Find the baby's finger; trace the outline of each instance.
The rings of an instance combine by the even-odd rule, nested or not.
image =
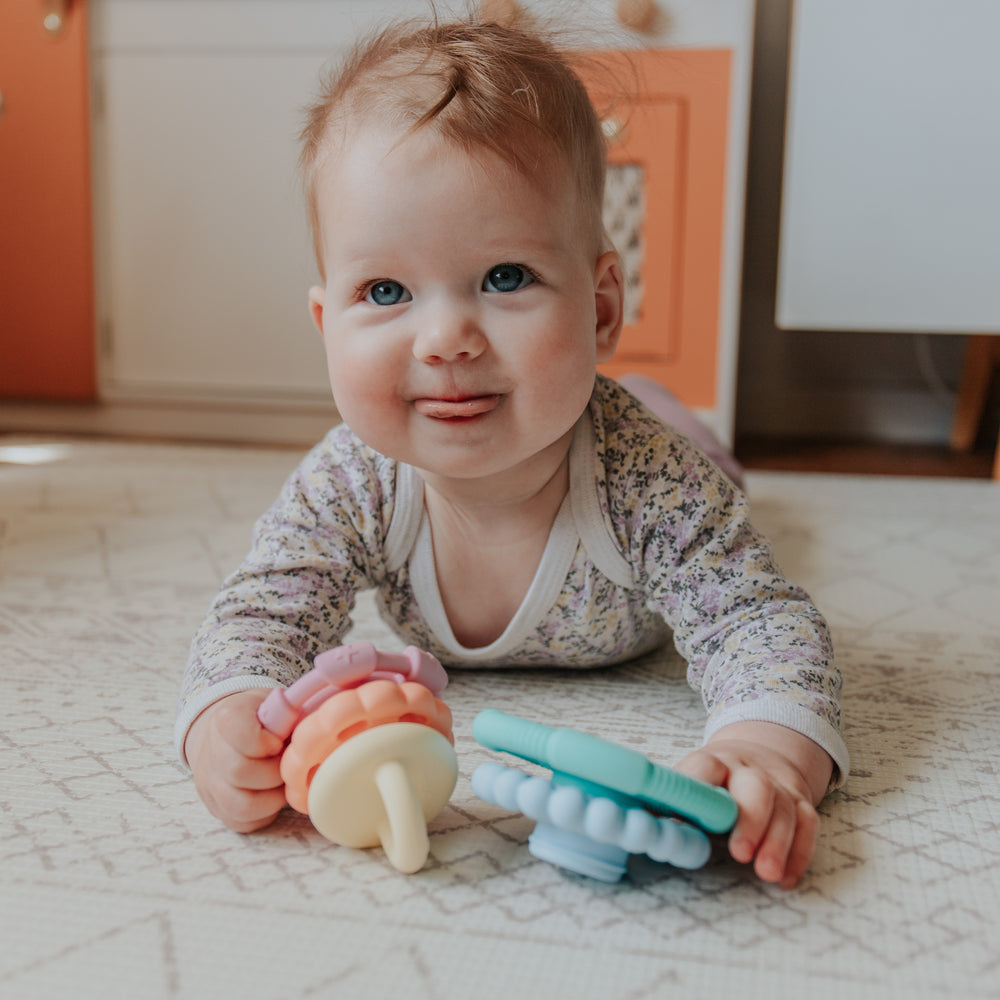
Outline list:
[[[730,770],[727,764],[712,753],[703,748],[687,755],[675,765],[675,770],[690,777],[712,785],[724,787],[729,779]]]
[[[257,689],[230,696],[219,703],[217,722],[218,730],[224,741],[242,756],[256,759],[273,757],[281,753],[284,744],[281,739],[262,727],[257,718],[257,709],[268,693],[268,689]]]
[[[757,875],[765,882],[780,882],[786,875],[788,859],[796,834],[796,810],[794,801],[784,795],[779,794],[775,798],[770,822],[764,838],[758,849],[754,866]]]
[[[273,757],[258,759],[252,759],[243,757],[238,760],[228,775],[230,784],[237,788],[250,791],[259,791],[280,788],[284,785],[280,772],[280,757]]]
[[[729,790],[739,807],[738,819],[729,839],[729,850],[734,859],[742,863],[748,863],[753,859],[770,826],[775,799],[775,787],[752,769],[743,767],[734,769],[729,779]]]
[[[799,800],[796,804],[796,826],[794,838],[788,854],[785,871],[780,883],[782,888],[789,889],[795,886],[807,870],[815,850],[819,828],[819,817],[815,808],[807,800]]]
[[[236,832],[248,833],[266,826],[272,822],[286,805],[286,801],[283,789],[274,789],[263,791],[253,791],[231,788],[219,792],[210,806],[211,811]]]
[[[271,759],[278,760],[284,749],[285,744],[283,740],[263,727],[258,725],[251,735],[245,756],[256,759]]]

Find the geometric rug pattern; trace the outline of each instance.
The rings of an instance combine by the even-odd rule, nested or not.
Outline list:
[[[0,458],[0,996],[5,998],[312,997],[502,998],[815,997],[1000,997],[1000,486],[987,482],[751,473],[747,485],[757,525],[771,537],[785,571],[808,589],[830,622],[845,680],[844,713],[853,769],[846,787],[824,800],[819,847],[809,873],[791,893],[762,884],[717,845],[708,867],[685,873],[636,857],[622,883],[607,885],[561,871],[527,853],[531,821],[475,798],[468,777],[489,754],[471,739],[471,720],[481,708],[494,707],[617,740],[667,765],[700,742],[704,713],[670,648],[621,667],[595,671],[453,672],[445,697],[453,712],[461,778],[450,802],[431,825],[431,859],[416,876],[396,873],[380,853],[333,846],[291,810],[266,830],[244,837],[224,829],[204,810],[170,743],[176,696],[188,644],[218,583],[245,553],[253,520],[267,507],[300,455],[289,450],[1,437]],[[360,602],[353,636],[398,649],[367,600]]]

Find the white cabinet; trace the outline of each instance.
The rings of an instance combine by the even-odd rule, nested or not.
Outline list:
[[[1000,68],[996,50],[1000,31],[1000,3],[985,0],[795,0],[793,15],[780,244],[777,325],[790,329],[941,332],[1000,332]]]
[[[168,410],[188,421],[179,432],[191,430],[192,414],[203,411],[199,433],[263,438],[271,415],[286,412],[315,414],[301,434],[284,430],[280,436],[311,438],[332,413],[321,342],[309,319],[305,293],[317,277],[296,168],[301,109],[315,89],[320,69],[380,16],[426,13],[422,0],[91,0],[99,324],[102,334],[101,393],[105,402],[121,407],[160,406],[159,427],[165,434],[179,426]],[[531,5],[545,14],[576,17],[589,28],[579,38],[593,44],[716,47],[732,50],[723,243],[719,285],[719,390],[710,420],[723,437],[730,436],[733,406],[753,0],[661,0],[663,32],[644,38],[614,27],[614,0],[539,0]],[[241,421],[223,419],[227,410],[243,414]]]
[[[121,392],[211,391],[224,397],[244,391],[274,395],[294,390],[323,392],[322,346],[307,317],[305,287],[313,271],[295,183],[294,108],[315,75],[311,59],[293,54],[217,54],[212,57],[167,51],[154,57],[117,53],[104,65],[108,122],[107,165],[107,308],[113,349],[105,373],[105,387]]]

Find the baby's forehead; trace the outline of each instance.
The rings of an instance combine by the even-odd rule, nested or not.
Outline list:
[[[606,244],[601,208],[579,182],[567,157],[554,147],[537,142],[535,150],[521,148],[519,159],[505,157],[493,149],[473,145],[468,147],[435,129],[433,122],[416,130],[362,114],[339,124],[335,141],[329,143],[315,177],[314,194],[316,202],[315,236],[328,248],[341,243],[340,220],[345,212],[353,217],[359,205],[394,204],[411,219],[423,219],[410,197],[417,190],[427,196],[418,200],[423,207],[447,205],[462,197],[476,197],[495,207],[494,218],[512,221],[534,204],[539,217],[560,218],[577,234],[580,248],[599,254]],[[432,181],[442,164],[453,167],[465,160],[466,169],[447,170],[449,181],[446,191]],[[380,166],[384,157],[387,161],[384,172]],[[432,177],[429,189],[422,182]]]
[[[480,224],[476,231],[452,229],[452,238],[475,254],[499,244],[542,252],[541,247],[577,246],[588,251],[599,238],[591,210],[564,171],[537,163],[534,172],[507,162],[489,150],[464,149],[446,137],[425,129],[412,133],[395,129],[387,132],[366,122],[345,130],[343,144],[330,151],[323,174],[317,178],[318,233],[326,250],[362,257],[374,256],[384,248],[386,239],[398,250],[434,241],[433,233],[440,231],[456,205],[470,206],[462,218],[476,217]]]
[[[396,152],[407,153],[411,147],[418,146],[432,158],[467,159],[472,172],[490,175],[499,180],[514,175],[532,187],[549,189],[556,185],[573,184],[574,166],[567,155],[538,135],[511,136],[508,144],[499,135],[489,144],[453,137],[432,122],[417,126],[405,117],[373,108],[368,110],[358,109],[331,122],[317,165],[317,177],[321,187],[323,174],[339,173],[338,168],[360,147],[381,149],[387,157]]]

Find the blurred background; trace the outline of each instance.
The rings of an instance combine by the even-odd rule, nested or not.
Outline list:
[[[1000,74],[991,50],[1000,29],[1000,7],[988,0],[542,0],[520,3],[489,3],[495,17],[538,16],[586,44],[631,52],[639,87],[615,96],[606,78],[592,83],[611,146],[608,222],[630,266],[631,321],[614,374],[635,371],[655,377],[690,407],[751,467],[986,477],[993,473],[998,427],[1000,227]],[[325,359],[305,306],[316,273],[295,169],[300,111],[325,63],[382,17],[426,11],[423,0],[7,0],[0,10],[0,433],[69,433],[305,445],[338,419],[327,390]]]

